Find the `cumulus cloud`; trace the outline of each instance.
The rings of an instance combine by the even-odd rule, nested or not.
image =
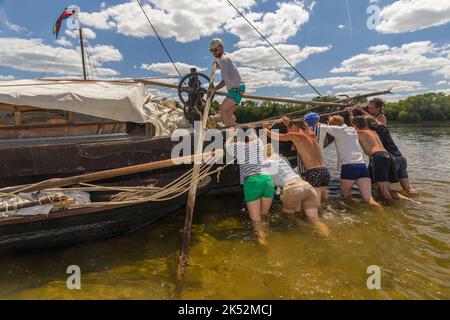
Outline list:
[[[151,71],[157,72],[168,75],[178,75],[172,63],[154,63],[152,64],[142,64],[140,67],[141,69]],[[202,72],[208,69],[205,68],[180,62],[175,62],[175,64],[177,68],[182,74],[186,74],[190,73],[190,69],[192,68],[196,68],[198,72]]]
[[[323,78],[313,79],[309,81],[313,86],[317,87],[334,86],[345,85],[349,85],[361,83],[366,82],[371,80],[371,77],[363,76],[361,77],[333,77]]]
[[[302,2],[294,1],[286,3],[277,3],[278,9],[274,12],[257,13],[253,12],[246,14],[246,18],[263,34],[267,37],[270,42],[275,43],[285,43],[291,37],[295,35],[300,30],[301,26],[308,22],[310,14],[308,10]],[[241,39],[235,46],[242,47],[252,47],[266,43],[253,28],[241,17],[238,16],[226,22],[224,29],[228,32],[236,35]]]
[[[440,47],[430,41],[421,41],[404,44],[400,47],[392,47],[385,45],[380,45],[369,48],[369,53],[359,54],[343,61],[340,66],[332,69],[331,73],[341,73],[354,72],[361,76],[389,75],[390,74],[407,74],[424,71],[435,71],[445,73],[444,68],[450,66],[450,59],[441,51],[445,47]]]
[[[4,22],[7,28],[17,33],[21,33],[27,31],[27,29],[18,25],[17,25],[13,23],[8,20],[5,20]]]
[[[376,28],[377,31],[383,33],[398,33],[411,32],[445,24],[450,22],[450,1],[436,0],[400,0],[384,7],[380,12],[381,22]]]
[[[10,67],[18,70],[36,72],[43,72],[52,60],[53,62],[48,70],[48,74],[65,75],[79,75],[82,73],[81,60],[79,48],[60,48],[45,44],[41,39],[4,38],[0,38],[0,66]],[[97,45],[91,49],[91,62],[100,76],[113,76],[119,73],[112,69],[103,67],[103,63],[121,61],[123,57],[119,50],[111,46],[103,45]],[[59,56],[55,57],[59,51]]]
[[[226,1],[218,0],[200,0],[196,1],[182,0],[152,0],[148,3],[143,3],[144,9],[162,37],[169,38],[173,37],[180,42],[188,42],[200,39],[203,36],[209,36],[222,30],[222,26],[229,20],[237,15],[233,8],[229,6]],[[154,34],[140,8],[134,0],[126,3],[104,8],[100,12],[84,13],[80,13],[80,18],[83,24],[89,26],[100,29],[114,29],[119,33],[129,36],[142,37],[149,36],[153,36]],[[235,5],[242,9],[247,9],[255,4],[255,0],[234,0]]]
[[[243,66],[263,68],[281,68],[286,67],[286,63],[271,47],[265,46],[260,46],[253,48],[242,48],[231,53],[230,56],[234,61],[238,62]],[[293,65],[295,65],[307,59],[311,55],[325,52],[331,49],[331,46],[323,47],[311,47],[307,46],[302,48],[296,45],[281,44],[276,47]]]
[[[391,89],[395,92],[410,92],[419,90],[423,88],[421,82],[417,81],[392,80],[391,80],[380,80],[376,81],[369,81],[361,82],[350,84],[342,84],[334,86],[333,89],[339,90],[364,91],[380,91],[393,88]]]
[[[435,75],[442,76],[446,79],[450,79],[450,57],[449,60],[449,64],[446,66],[434,72]]]
[[[299,79],[291,72],[285,69],[264,69],[252,67],[240,67],[239,71],[244,82],[245,82],[249,92],[255,91],[256,89],[263,88],[274,87],[295,88],[299,88],[303,86]]]
[[[56,43],[61,46],[69,47],[73,46],[72,42],[67,39],[63,36],[62,35],[59,39],[55,40],[55,44]]]
[[[82,30],[84,39],[94,39],[96,38],[96,34],[93,30],[89,28],[83,27]],[[65,34],[72,38],[77,39],[79,38],[79,30],[74,30],[66,29],[65,32]]]

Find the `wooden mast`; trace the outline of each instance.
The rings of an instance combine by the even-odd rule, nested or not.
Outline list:
[[[82,59],[83,75],[85,81],[87,79],[86,70],[85,62],[84,47],[82,31],[81,25],[80,24],[79,33],[80,39],[81,55]]]

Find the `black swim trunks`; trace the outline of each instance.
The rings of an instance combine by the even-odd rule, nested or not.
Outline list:
[[[407,161],[405,157],[401,155],[399,156],[393,155],[394,160],[396,168],[397,175],[399,179],[408,179],[407,165]]]
[[[330,179],[330,173],[328,169],[324,167],[320,167],[322,168],[314,168],[307,170],[303,173],[302,174],[302,178],[316,188],[320,187],[324,187],[328,186]]]
[[[394,159],[391,154],[385,151],[381,151],[375,153],[370,157],[369,170],[371,178],[373,183],[380,182],[389,182],[394,183],[398,182],[398,178],[395,164]]]

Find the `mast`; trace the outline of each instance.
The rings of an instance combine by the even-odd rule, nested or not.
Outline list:
[[[81,25],[79,29],[80,42],[81,50],[82,62],[83,72],[84,80],[86,80],[87,79],[86,70],[85,62],[84,47],[82,32],[82,30]]]

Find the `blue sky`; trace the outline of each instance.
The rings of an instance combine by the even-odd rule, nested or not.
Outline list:
[[[395,100],[414,94],[431,91],[443,91],[450,94],[450,0],[306,0],[302,1],[232,0],[322,94],[358,93],[393,88],[395,93],[390,99]],[[57,41],[51,31],[53,24],[65,6],[78,5],[81,10],[80,17],[87,42],[91,66],[88,73],[95,78],[146,77],[173,75],[173,68],[135,1],[107,1],[77,0],[64,2],[59,0],[0,0],[0,80],[47,77],[81,77],[79,46],[77,34],[68,30],[64,24]],[[251,93],[311,99],[315,94],[237,14],[224,0],[141,0],[145,8],[172,56],[184,73],[193,65],[209,75],[212,58],[207,49],[210,38],[221,37],[229,54],[238,66]],[[169,95],[174,93],[160,92]]]

